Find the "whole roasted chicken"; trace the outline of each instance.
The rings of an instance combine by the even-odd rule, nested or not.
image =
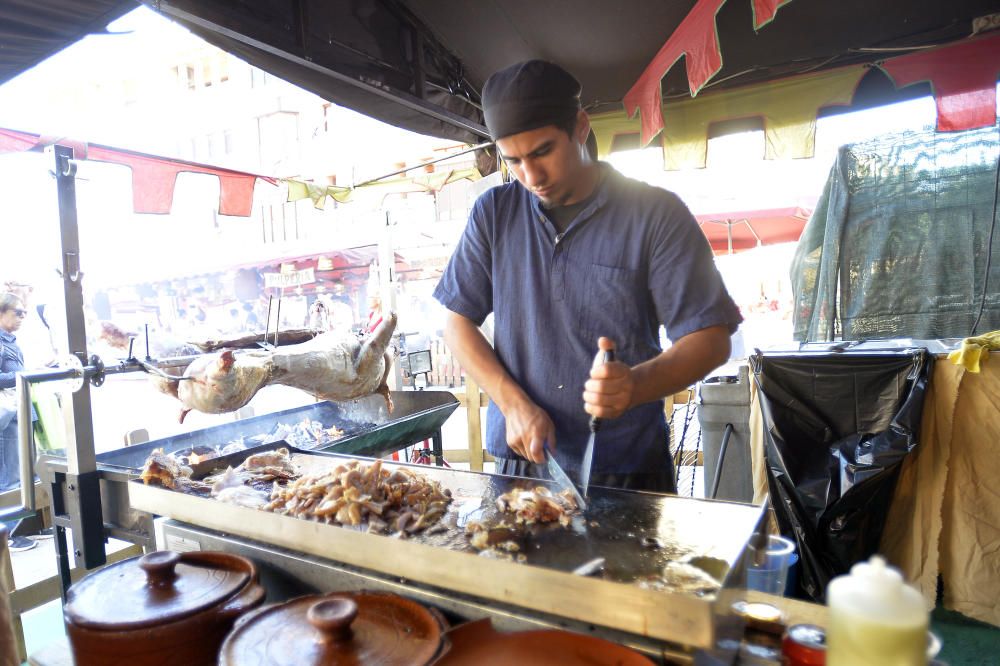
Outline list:
[[[191,363],[177,380],[161,379],[161,390],[177,397],[182,403],[181,422],[190,410],[215,414],[236,411],[248,403],[262,387],[272,384],[281,384],[301,389],[320,399],[335,401],[344,401],[378,393],[386,399],[388,410],[393,410],[386,379],[391,366],[391,359],[387,350],[397,322],[396,313],[391,313],[364,341],[349,333],[324,333],[304,343],[267,350],[225,350],[217,354],[202,356]]]

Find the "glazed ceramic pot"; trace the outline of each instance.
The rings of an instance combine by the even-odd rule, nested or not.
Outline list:
[[[219,657],[219,666],[333,666],[339,664],[378,664],[382,666],[423,666],[434,661],[440,655],[445,621],[437,612],[399,595],[371,592],[347,592],[303,597],[262,609],[243,618],[226,639]]]
[[[458,625],[446,633],[445,639],[450,648],[434,666],[506,666],[512,664],[519,666],[652,666],[653,662],[644,656],[626,647],[597,637],[560,630],[542,630],[506,633],[495,631],[489,618]]]
[[[111,565],[88,576],[70,588],[64,610],[64,619],[76,666],[162,666],[180,664],[195,666],[216,664],[221,644],[236,621],[245,613],[260,606],[266,593],[259,584],[256,566],[246,558],[219,552],[191,552],[182,554],[169,551],[159,551]]]

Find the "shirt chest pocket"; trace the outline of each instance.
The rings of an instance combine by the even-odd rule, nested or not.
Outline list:
[[[597,264],[585,264],[577,267],[578,274],[575,278],[577,282],[573,290],[577,295],[576,304],[579,330],[585,335],[588,342],[596,346],[597,337],[604,336],[613,338],[619,346],[626,346],[636,338],[636,332],[644,327],[644,304],[647,299],[647,288],[640,271]]]

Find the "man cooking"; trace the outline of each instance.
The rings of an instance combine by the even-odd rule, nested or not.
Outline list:
[[[675,491],[662,398],[687,387],[727,360],[731,335],[742,320],[713,263],[711,249],[690,212],[675,194],[624,177],[605,163],[592,161],[585,150],[590,121],[580,105],[580,85],[570,74],[554,64],[533,59],[496,72],[484,85],[482,100],[486,124],[505,163],[517,180],[485,192],[475,203],[465,231],[434,294],[449,311],[444,338],[461,364],[491,398],[487,419],[487,449],[496,459],[497,473],[538,477],[547,442],[562,467],[578,474],[589,434],[589,415],[604,419],[594,447],[591,484],[663,492]],[[494,342],[492,347],[478,328],[491,312],[494,316]],[[597,347],[615,350],[615,361],[602,365]],[[661,323],[673,343],[665,352],[658,341]]]

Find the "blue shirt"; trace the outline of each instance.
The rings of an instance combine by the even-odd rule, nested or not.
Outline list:
[[[557,459],[566,468],[577,471],[589,436],[589,415],[584,411],[582,394],[601,335],[616,341],[616,358],[632,366],[661,354],[658,332],[662,323],[672,341],[709,326],[726,325],[733,332],[742,320],[715,267],[710,247],[690,212],[675,194],[624,177],[602,162],[603,177],[589,203],[561,236],[546,216],[539,200],[516,181],[486,191],[475,203],[465,231],[433,295],[450,310],[481,324],[489,313],[494,313],[494,347],[500,362],[534,402],[551,416],[556,430]],[[668,441],[662,400],[635,407],[619,418],[605,421],[596,438],[592,471],[596,474],[631,473],[662,469],[669,459]],[[504,416],[492,401],[487,414],[486,447],[493,456],[517,457],[506,445]]]

